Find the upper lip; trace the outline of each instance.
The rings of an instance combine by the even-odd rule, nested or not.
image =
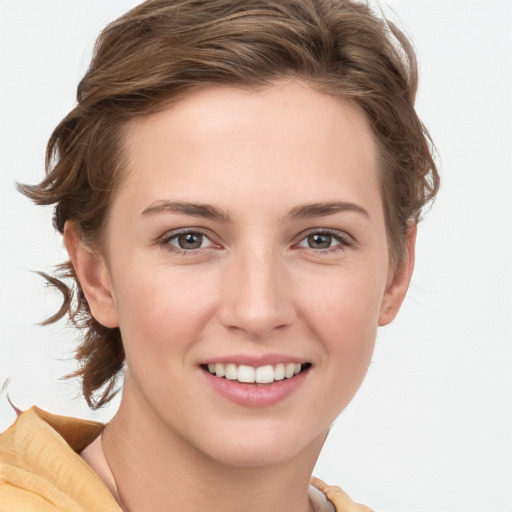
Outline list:
[[[200,365],[217,364],[215,363],[224,364],[228,364],[245,365],[255,367],[270,365],[275,365],[281,363],[285,364],[287,363],[304,364],[309,362],[307,359],[295,356],[291,356],[280,354],[250,355],[244,354],[232,354],[224,356],[218,356],[206,359],[201,361]]]

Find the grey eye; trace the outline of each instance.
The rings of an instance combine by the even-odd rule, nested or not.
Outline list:
[[[333,239],[332,235],[327,234],[323,233],[316,233],[306,237],[307,244],[309,248],[316,249],[323,249],[331,247]]]
[[[202,247],[203,243],[204,235],[200,233],[185,233],[177,235],[175,239],[179,248],[189,250],[197,249]]]
[[[298,244],[299,247],[315,250],[327,253],[337,249],[342,249],[347,246],[351,245],[341,234],[331,233],[328,231],[316,231],[318,232],[313,232],[305,236]]]

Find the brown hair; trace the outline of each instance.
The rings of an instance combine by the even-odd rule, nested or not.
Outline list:
[[[414,52],[406,38],[393,24],[374,14],[368,6],[352,0],[148,0],[107,26],[98,38],[90,68],[78,86],[76,107],[65,117],[52,134],[47,147],[45,179],[37,186],[20,185],[21,191],[39,205],[55,204],[55,226],[62,233],[66,221],[74,221],[87,245],[100,247],[113,195],[122,180],[123,163],[121,151],[123,128],[129,120],[157,111],[183,94],[201,86],[226,84],[247,87],[262,87],[284,77],[300,78],[322,92],[352,101],[364,111],[371,123],[379,148],[381,160],[381,184],[391,259],[395,266],[400,262],[407,226],[419,221],[423,207],[435,196],[439,183],[430,137],[413,109],[418,77]],[[62,308],[44,323],[51,323],[67,315],[73,324],[82,330],[83,337],[76,354],[80,367],[72,376],[82,377],[82,391],[90,407],[101,407],[114,396],[116,379],[123,367],[124,353],[119,328],[105,328],[92,317],[71,262],[59,266],[55,277],[45,277],[64,294]]]

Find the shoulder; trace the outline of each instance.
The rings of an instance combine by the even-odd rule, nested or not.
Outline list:
[[[337,512],[373,512],[373,510],[361,504],[354,502],[340,487],[328,485],[321,480],[315,477],[313,477],[311,481],[312,485],[324,493],[327,498],[334,506]]]
[[[34,407],[21,414],[13,425],[0,435],[0,512],[54,512],[66,510],[81,511],[116,512],[120,510],[110,493],[99,478],[77,453],[101,432],[103,426],[99,423],[53,415]]]

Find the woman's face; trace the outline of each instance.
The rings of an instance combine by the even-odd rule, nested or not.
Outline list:
[[[197,91],[161,112],[132,122],[126,135],[127,178],[112,204],[98,291],[88,295],[94,316],[107,326],[120,326],[126,355],[127,370],[123,405],[165,428],[168,434],[207,456],[234,465],[271,464],[290,459],[324,439],[332,422],[350,401],[366,373],[374,347],[377,325],[391,321],[406,290],[397,294],[389,264],[384,216],[379,190],[376,148],[367,120],[355,106],[314,91],[301,82],[281,83],[257,92],[226,87]]]

